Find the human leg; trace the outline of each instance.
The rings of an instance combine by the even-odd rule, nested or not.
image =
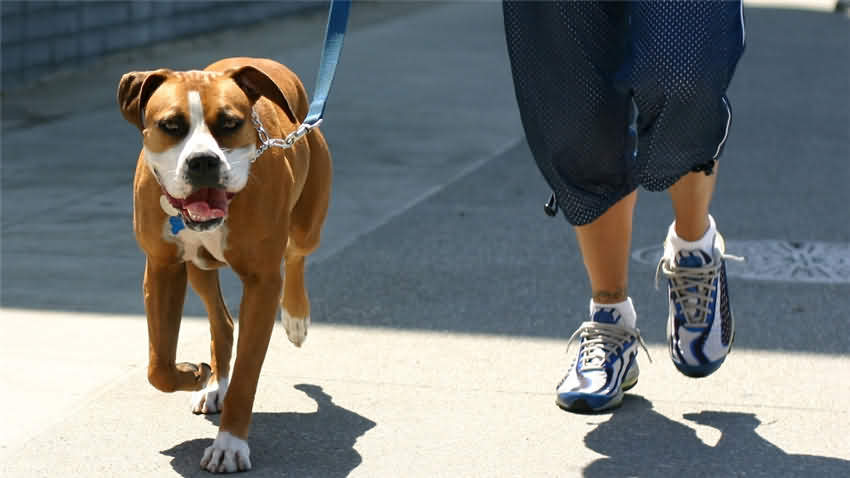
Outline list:
[[[612,304],[624,301],[628,298],[628,265],[632,227],[632,217],[637,197],[637,191],[633,191],[609,209],[592,223],[574,228],[590,282],[592,298],[596,304]]]
[[[687,174],[668,189],[672,202],[675,219],[675,231],[679,237],[688,241],[696,241],[704,236],[709,227],[709,208],[717,178],[717,166],[715,166],[713,174],[707,175],[701,172],[692,172]]]
[[[624,391],[637,382],[636,350],[638,338],[634,325],[634,310],[627,296],[626,284],[632,213],[635,201],[634,167],[635,133],[629,128],[634,112],[630,93],[620,69],[628,50],[625,33],[628,22],[624,3],[602,2],[505,2],[505,26],[518,103],[528,142],[538,166],[552,189],[568,221],[575,226],[593,291],[601,304],[591,303],[590,320],[584,322],[572,337],[580,339],[578,354],[557,389],[557,405],[573,411],[597,411],[619,405]]]
[[[574,228],[591,285],[590,320],[583,323],[569,341],[577,337],[581,340],[577,356],[557,388],[556,404],[567,411],[589,412],[600,411],[618,406],[622,401],[624,392],[635,386],[638,380],[639,370],[636,359],[638,346],[643,344],[636,326],[636,313],[627,292],[628,284],[628,266],[633,212],[638,192],[633,191],[605,212],[592,223]]]
[[[730,305],[725,266],[725,242],[718,232],[715,220],[708,212],[717,174],[689,173],[669,189],[676,220],[670,225],[664,245],[664,253],[659,265],[659,271],[667,277],[669,307],[667,330],[671,356],[674,364],[680,372],[691,377],[704,377],[716,371],[722,364],[731,348],[734,337],[734,319]]]
[[[743,48],[744,32],[740,2],[642,2],[633,4],[632,17],[637,40],[632,75],[639,112],[638,122],[640,183],[652,191],[669,188],[676,220],[669,227],[659,271],[668,278],[668,339],[673,363],[685,376],[700,377],[711,374],[723,363],[734,336],[734,322],[729,304],[725,270],[725,246],[709,213],[709,206],[714,189],[716,164],[727,138],[731,121],[731,109],[725,93]]]

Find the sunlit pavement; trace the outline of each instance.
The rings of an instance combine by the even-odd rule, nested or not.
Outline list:
[[[653,289],[654,265],[633,262],[630,285],[653,362],[640,353],[641,381],[615,412],[596,415],[567,414],[554,406],[554,388],[569,364],[565,340],[587,313],[587,285],[574,237],[562,219],[548,220],[541,211],[548,194],[525,146],[513,98],[498,3],[357,5],[324,128],[335,155],[335,194],[324,243],[308,273],[315,323],[302,350],[290,346],[280,326],[275,332],[261,376],[250,440],[255,476],[675,476],[845,476],[850,469],[848,385],[850,285],[845,282],[805,283],[730,278],[738,329],[735,349],[721,369],[709,378],[694,381],[676,373],[664,344],[665,293]],[[197,461],[215,435],[217,418],[191,415],[188,394],[162,394],[146,383],[147,340],[140,288],[143,261],[130,231],[130,182],[139,143],[138,132],[122,120],[113,101],[118,78],[123,71],[164,66],[189,69],[236,53],[273,57],[290,65],[312,86],[325,13],[319,12],[115,57],[97,66],[3,98],[2,191],[2,313],[0,317],[0,476],[201,476]],[[713,211],[721,231],[731,240],[819,241],[839,245],[850,243],[844,190],[850,154],[849,30],[846,16],[821,12],[752,8],[747,11],[749,44],[730,93],[736,117],[724,157]],[[669,202],[664,194],[642,193],[632,239],[636,250],[658,245],[670,220]],[[208,361],[208,328],[197,299],[190,292],[177,360]],[[239,284],[228,272],[224,292],[232,310],[238,310]]]

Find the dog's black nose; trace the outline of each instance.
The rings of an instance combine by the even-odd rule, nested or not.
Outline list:
[[[198,186],[217,186],[220,180],[220,171],[221,161],[216,155],[200,155],[189,159],[187,165],[187,171],[188,177],[191,183]]]
[[[217,156],[211,155],[204,155],[202,156],[196,156],[189,159],[187,166],[190,174],[203,175],[214,171],[217,175],[221,162]]]

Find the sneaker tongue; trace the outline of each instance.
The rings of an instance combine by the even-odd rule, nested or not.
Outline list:
[[[583,350],[582,354],[585,360],[583,367],[586,370],[591,369],[595,369],[604,365],[606,358],[606,353],[604,349],[595,347]],[[622,316],[617,309],[612,307],[602,307],[595,310],[590,318],[594,322],[609,324],[620,324]]]
[[[610,324],[616,324],[620,322],[621,316],[619,312],[614,308],[601,308],[593,313],[591,320],[595,322],[605,323]]]
[[[680,251],[677,257],[676,264],[680,267],[689,267],[694,268],[701,267],[708,264],[712,261],[711,256],[700,250],[695,251]]]
[[[676,262],[677,266],[685,268],[698,268],[712,263],[712,257],[704,251],[699,250],[693,251],[679,251]],[[702,313],[699,312],[696,307],[701,301],[694,297],[684,299],[682,305],[686,316],[695,323],[699,323],[703,320]],[[687,289],[688,292],[697,293],[698,291],[696,287],[691,287]]]

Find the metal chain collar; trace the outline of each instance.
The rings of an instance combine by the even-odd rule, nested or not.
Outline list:
[[[262,144],[257,150],[254,157],[251,162],[255,161],[270,148],[275,147],[286,149],[291,147],[298,140],[305,135],[312,129],[318,126],[323,121],[320,119],[315,123],[310,125],[302,124],[285,138],[271,138],[265,129],[256,110],[252,107],[252,114],[251,119],[257,131],[258,136]]]

